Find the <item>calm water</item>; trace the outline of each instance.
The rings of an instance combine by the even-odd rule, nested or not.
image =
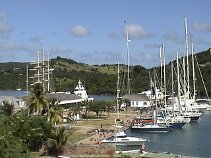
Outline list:
[[[26,91],[22,91],[10,90],[0,90],[0,96],[22,96],[26,95]]]
[[[134,132],[129,129],[127,132],[128,135],[133,136],[145,138],[149,140],[145,145],[146,145],[146,150],[151,151],[168,152],[176,154],[181,154],[190,156],[205,157],[211,157],[211,112],[206,111],[201,117],[198,121],[198,122],[187,124],[180,130],[176,130],[166,133],[146,133]],[[137,147],[127,148],[128,149],[138,149],[141,147],[135,146]],[[126,148],[122,148],[123,151]]]
[[[205,112],[198,121],[198,122],[187,124],[180,130],[176,130],[166,133],[146,133],[132,132],[129,128],[126,132],[129,136],[133,136],[145,138],[149,140],[146,144],[146,150],[151,151],[168,152],[176,154],[180,154],[192,156],[203,157],[209,157],[211,158],[211,111],[205,111]],[[4,90],[0,90],[0,96],[4,95],[11,96],[18,96],[25,95],[25,91]],[[90,97],[94,97],[96,101],[97,100],[115,100],[115,96],[106,96],[90,95]],[[134,146],[136,147],[127,148],[122,148],[122,150],[126,150],[130,149],[133,150],[141,148],[138,146]]]
[[[96,101],[102,101],[100,100],[107,101],[115,101],[116,100],[116,96],[112,96],[106,95],[107,96],[101,95],[89,95],[89,97],[93,97]]]

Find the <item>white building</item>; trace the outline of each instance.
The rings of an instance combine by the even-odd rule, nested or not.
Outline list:
[[[138,108],[142,109],[143,108],[147,108],[151,106],[151,104],[149,98],[144,94],[127,94],[122,97],[123,102],[124,100],[128,100],[129,102],[129,106],[133,108]]]

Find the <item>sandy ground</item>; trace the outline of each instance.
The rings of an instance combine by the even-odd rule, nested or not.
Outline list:
[[[77,132],[83,134],[87,134],[89,132],[93,130],[94,132],[97,128],[98,130],[102,128],[105,131],[109,130],[110,131],[115,130],[114,126],[115,122],[116,117],[117,119],[117,114],[115,113],[110,113],[108,118],[104,119],[105,118],[100,119],[97,122],[97,123],[90,122],[90,120],[86,121],[87,120],[83,120],[76,122],[77,123],[73,124],[73,127],[77,127],[76,133]],[[134,113],[120,113],[119,116],[120,121],[124,123],[122,124],[125,126],[129,126],[135,115]]]
[[[83,144],[93,144],[93,145],[97,144],[101,144],[101,141],[110,137],[113,136],[114,132],[116,129],[116,127],[114,126],[116,118],[118,118],[117,114],[115,113],[110,113],[108,117],[106,112],[105,114],[104,112],[104,117],[100,119],[86,120],[81,120],[72,125],[72,127],[76,129],[75,133],[77,133],[77,135],[90,135],[86,137],[86,138],[79,141],[74,144],[80,145]],[[120,113],[119,116],[120,122],[122,122],[123,128],[122,126],[122,130],[124,130],[128,128],[135,115],[134,113]]]

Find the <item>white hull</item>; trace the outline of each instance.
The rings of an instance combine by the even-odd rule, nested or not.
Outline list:
[[[113,140],[103,140],[102,143],[107,143],[114,144],[120,146],[131,146],[140,145],[145,142],[146,142],[146,139],[144,139],[136,137],[126,137],[124,138],[117,138],[115,141],[115,137]]]
[[[144,142],[146,142],[146,139],[135,137],[129,137],[122,131],[117,133],[113,137],[103,140],[102,143],[114,144],[120,146],[127,146],[140,145]]]

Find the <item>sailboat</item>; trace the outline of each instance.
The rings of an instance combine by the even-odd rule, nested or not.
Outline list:
[[[142,138],[136,137],[127,136],[127,134],[123,131],[121,131],[121,126],[117,126],[117,128],[119,128],[115,134],[110,138],[103,140],[102,143],[110,144],[114,144],[118,146],[135,146],[140,145],[148,140]]]
[[[134,119],[134,120],[131,125],[131,130],[135,131],[144,132],[167,132],[171,130],[171,125],[169,124],[164,124],[158,123],[157,118],[157,113],[158,109],[157,104],[156,90],[156,86],[155,71],[154,72],[154,80],[153,87],[155,95],[155,108],[156,108],[153,112],[153,117],[152,115],[151,119]]]
[[[196,92],[195,87],[195,74],[193,56],[192,59],[192,63],[193,67],[192,73],[193,71],[193,94],[191,97],[190,89],[189,66],[189,62],[188,58],[189,54],[189,50],[187,24],[187,18],[185,18],[185,39],[186,53],[185,51],[186,61],[184,56],[182,59],[182,64],[183,76],[182,82],[180,82],[180,78],[181,78],[179,70],[178,52],[177,53],[177,71],[178,95],[174,97],[173,95],[171,99],[172,105],[173,106],[169,106],[165,107],[165,112],[169,112],[170,111],[174,113],[175,112],[177,112],[177,116],[184,117],[186,120],[191,119],[191,121],[197,121],[200,117],[202,114],[202,112],[200,112],[205,110],[205,107],[199,106],[195,101],[195,96]],[[193,55],[193,45],[192,47],[192,57]],[[179,85],[182,83],[182,86]]]
[[[115,132],[113,136],[107,139],[105,139],[101,142],[103,143],[110,144],[115,144],[117,146],[127,146],[140,145],[148,140],[141,138],[137,137],[127,136],[127,134],[122,130],[123,126],[119,125],[119,121],[116,121],[119,120],[119,100],[120,98],[119,93],[120,95],[119,81],[120,77],[119,76],[119,62],[118,65],[118,69],[117,73],[118,71],[117,80],[117,97],[116,102],[117,100],[116,104],[117,103],[116,109],[117,113],[117,118],[115,121],[115,126],[114,124],[115,130]]]

